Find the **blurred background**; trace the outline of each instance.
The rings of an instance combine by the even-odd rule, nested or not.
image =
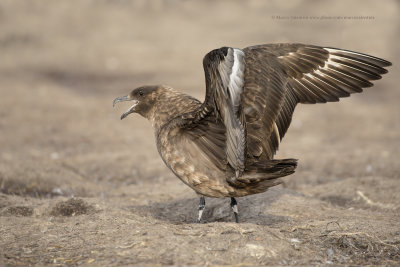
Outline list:
[[[271,254],[276,259],[273,264],[301,264],[305,265],[331,263],[381,263],[386,260],[398,260],[400,193],[400,115],[399,62],[400,2],[396,0],[377,1],[373,0],[328,1],[302,0],[197,1],[189,0],[76,0],[62,1],[40,0],[1,0],[0,8],[0,246],[2,253],[0,260],[11,264],[78,263],[102,262],[105,266],[136,262],[142,256],[150,264],[196,264],[204,266],[208,262],[227,264],[247,262],[251,265],[271,263]],[[119,116],[130,106],[127,102],[112,108],[112,100],[142,85],[166,84],[203,100],[205,87],[202,63],[203,56],[212,49],[227,46],[242,48],[253,45],[278,42],[296,42],[347,49],[376,56],[392,62],[389,73],[372,88],[336,103],[297,106],[291,126],[278,151],[277,158],[300,158],[296,174],[285,178],[285,184],[263,194],[239,200],[243,232],[225,231],[229,224],[199,225],[201,235],[192,224],[196,215],[197,196],[168,170],[158,155],[151,126],[144,118],[133,114],[121,122]],[[72,196],[83,197],[101,212],[73,219],[53,219],[48,213],[54,202]],[[231,222],[232,218],[226,200],[208,200],[204,220]],[[358,233],[365,231],[366,235],[328,236],[325,231],[332,220],[340,221],[340,229]],[[308,231],[295,230],[299,225]],[[300,239],[302,249],[295,248]]]
[[[388,169],[388,162],[374,167],[370,161],[399,156],[399,107],[397,102],[400,92],[396,85],[399,80],[398,65],[399,1],[303,1],[299,0],[279,1],[197,1],[159,0],[39,1],[1,1],[0,6],[0,91],[0,176],[3,192],[29,191],[24,184],[32,178],[35,182],[32,191],[45,195],[52,191],[64,194],[96,194],[110,190],[87,188],[81,184],[94,182],[94,187],[109,187],[108,182],[118,187],[123,183],[147,182],[149,178],[158,180],[164,177],[173,178],[157,154],[150,124],[137,115],[120,122],[119,117],[129,104],[112,109],[112,100],[139,86],[149,84],[166,84],[203,100],[204,94],[203,56],[210,50],[223,46],[244,47],[258,44],[281,42],[297,42],[348,49],[384,58],[395,63],[383,80],[363,94],[328,105],[298,106],[292,125],[277,157],[296,157],[305,160],[299,166],[308,166],[307,156],[313,169],[318,168],[312,162],[316,155],[332,153],[332,158],[324,158],[329,162],[340,162],[340,153],[351,153],[347,156],[354,161],[361,161],[371,171],[379,170],[392,173],[397,163]],[[327,163],[320,169],[330,169],[337,174],[343,173],[343,167],[336,168]],[[360,160],[359,155],[377,158]],[[15,181],[20,181],[19,189],[14,188]]]

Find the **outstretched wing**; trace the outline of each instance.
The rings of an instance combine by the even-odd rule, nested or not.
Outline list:
[[[243,104],[247,124],[248,140],[248,152],[250,157],[272,159],[291,122],[292,114],[297,103],[311,104],[338,101],[342,97],[346,97],[353,93],[362,92],[362,88],[369,87],[373,85],[370,81],[380,79],[382,74],[388,73],[384,67],[392,65],[388,61],[364,54],[340,49],[300,44],[270,44],[250,47],[244,49],[246,65]],[[278,72],[275,76],[271,76],[272,69]]]
[[[220,170],[228,171],[228,163],[237,174],[255,162],[272,159],[290,124],[293,112],[298,103],[322,103],[336,101],[355,92],[361,92],[363,88],[373,86],[370,81],[380,79],[382,74],[388,72],[383,68],[390,65],[390,62],[371,56],[351,51],[300,44],[270,44],[245,48],[243,50],[225,47],[211,51],[204,58],[203,63],[206,81],[206,95],[205,100],[196,110],[185,114],[179,118],[179,126],[215,164]]]

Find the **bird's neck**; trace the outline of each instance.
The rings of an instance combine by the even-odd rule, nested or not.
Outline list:
[[[162,127],[173,119],[185,113],[190,112],[196,109],[196,108],[202,104],[196,99],[185,94],[175,90],[171,88],[167,88],[169,89],[164,90],[158,94],[156,103],[151,111],[148,115],[148,118],[152,124],[154,130],[156,135]]]

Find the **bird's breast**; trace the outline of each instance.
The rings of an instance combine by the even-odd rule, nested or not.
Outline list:
[[[226,181],[226,174],[215,167],[215,166],[204,152],[199,149],[196,144],[189,139],[179,134],[179,130],[171,130],[169,131],[162,131],[157,138],[157,145],[159,153],[165,163],[179,179],[198,193],[202,195],[214,197],[222,197],[229,196],[234,190]]]

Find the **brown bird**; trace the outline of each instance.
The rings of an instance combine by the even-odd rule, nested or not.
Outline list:
[[[225,47],[211,51],[203,58],[206,86],[206,97],[203,103],[166,85],[144,86],[133,90],[129,95],[116,98],[112,104],[122,101],[131,101],[135,103],[121,116],[121,120],[132,113],[138,113],[149,120],[153,127],[159,153],[164,162],[173,173],[200,196],[199,212],[197,221],[200,222],[205,205],[205,197],[230,197],[236,222],[238,222],[238,211],[235,197],[239,197],[264,192],[269,188],[281,183],[281,177],[294,173],[297,163],[297,159],[272,159],[289,126],[295,106],[299,103],[308,104],[334,102],[353,93],[362,92],[362,88],[374,85],[369,81],[380,79],[387,71],[384,67],[391,66],[390,62],[373,56],[341,49],[300,44],[266,44],[241,49]]]

